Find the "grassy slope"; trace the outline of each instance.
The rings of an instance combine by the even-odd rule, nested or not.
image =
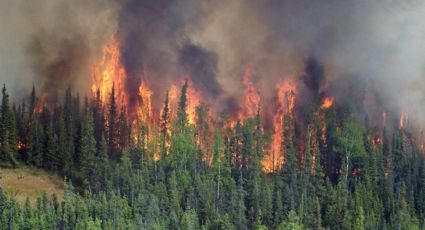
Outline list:
[[[59,200],[62,200],[63,196],[63,180],[59,177],[38,169],[29,168],[25,167],[15,169],[7,168],[0,168],[0,187],[13,196],[14,196],[16,200],[22,204],[24,203],[27,197],[29,197],[30,201],[34,204],[38,196],[44,192],[46,192],[50,196],[53,192],[57,195]]]

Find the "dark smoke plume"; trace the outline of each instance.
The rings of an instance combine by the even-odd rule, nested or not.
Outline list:
[[[191,44],[185,44],[181,50],[179,60],[180,60],[180,64],[183,68],[185,73],[190,77],[195,87],[205,94],[207,94],[206,96],[210,98],[215,98],[219,96],[222,92],[221,86],[219,84],[216,79],[217,65],[218,62],[217,55],[213,53],[198,46]]]
[[[402,1],[336,0],[287,0],[253,1],[231,0],[223,2],[186,0],[171,1],[161,0],[32,0],[2,0],[0,6],[0,81],[5,82],[14,90],[29,89],[34,81],[40,90],[49,91],[53,88],[59,93],[69,84],[83,92],[88,92],[90,84],[90,68],[102,53],[101,47],[107,43],[112,34],[116,33],[122,47],[121,60],[127,72],[127,90],[133,102],[137,101],[137,91],[141,81],[145,80],[154,92],[153,105],[160,106],[168,87],[189,76],[194,84],[207,97],[216,97],[223,108],[233,103],[226,103],[229,97],[241,100],[237,95],[243,95],[241,75],[249,62],[255,69],[264,104],[273,100],[276,85],[288,78],[295,79],[309,95],[333,96],[339,104],[352,104],[356,107],[364,106],[369,118],[378,118],[383,110],[397,117],[401,112],[407,112],[418,125],[425,127],[425,111],[423,105],[425,101],[425,20],[425,2],[417,0]]]
[[[183,25],[178,12],[175,11],[174,4],[164,0],[149,0],[145,1],[130,0],[126,1],[122,1],[122,9],[119,14],[118,21],[118,30],[122,43],[122,60],[127,72],[127,89],[131,94],[130,103],[134,103],[137,98],[137,91],[142,79],[148,82],[154,92],[160,92],[165,94],[166,87],[173,83],[171,80],[179,75],[176,68],[177,64],[176,60],[180,42],[183,35]],[[154,97],[161,101],[163,97]],[[161,104],[161,102],[157,101],[153,105]]]
[[[0,4],[0,48],[1,52],[0,57],[0,81],[7,83],[12,90],[18,91],[24,89],[28,90],[33,83],[52,100],[56,100],[58,96],[62,96],[65,88],[71,86],[83,93],[87,93],[90,80],[90,67],[100,54],[101,47],[115,28],[115,24],[112,20],[118,6],[110,1],[94,0],[87,1],[83,0],[70,1],[62,0],[36,0],[32,1],[14,0],[2,0]],[[12,94],[23,98],[22,94]]]

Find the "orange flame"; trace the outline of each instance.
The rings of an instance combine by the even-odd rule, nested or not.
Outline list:
[[[408,119],[408,114],[404,112],[402,112],[400,116],[399,123],[399,129],[404,129],[407,123]]]
[[[98,63],[94,65],[92,72],[92,92],[95,93],[99,88],[101,101],[104,103],[107,102],[113,86],[114,84],[116,98],[118,98],[117,102],[119,103],[122,101],[126,102],[127,100],[125,92],[125,85],[126,73],[120,59],[121,54],[120,51],[120,45],[118,41],[115,36],[113,36],[110,43],[106,44],[103,48],[103,54],[101,58]]]
[[[186,95],[187,99],[187,104],[186,109],[187,117],[189,124],[195,124],[196,122],[196,109],[201,103],[201,95],[193,86],[193,85],[189,79]],[[168,92],[169,92],[169,104],[171,117],[175,116],[177,113],[178,102],[180,97],[180,92],[177,86],[175,85],[171,85],[171,86]]]
[[[322,126],[320,130],[321,134],[320,133],[320,138],[324,149],[328,148],[327,147],[327,125],[325,121],[325,114],[321,112],[319,116],[322,122]],[[324,110],[328,109],[332,107],[334,103],[334,98],[328,97],[326,97],[323,101],[320,107],[320,108]]]
[[[168,92],[168,102],[170,117],[175,117],[177,113],[177,108],[178,104],[179,94],[180,93],[177,86],[173,84],[169,89]],[[159,114],[162,114],[162,110],[161,108],[161,113]]]
[[[372,135],[368,135],[367,137],[368,141],[370,141],[371,142],[374,149],[378,149],[381,146],[382,142],[382,137],[380,136]]]
[[[174,85],[173,84],[170,88],[169,93],[169,100],[172,101],[176,101],[178,97],[178,93],[179,95],[177,87]]]
[[[373,145],[375,148],[379,148],[379,146],[380,146],[382,142],[382,138],[380,137],[374,137],[372,140]]]
[[[200,97],[201,99],[199,92],[197,91],[196,90],[191,83],[191,81],[188,82],[187,95],[187,107],[186,111],[188,116],[188,120],[189,124],[195,124],[196,120],[196,109],[200,104]]]
[[[44,93],[38,100],[36,105],[34,109],[34,113],[41,113],[43,109],[44,105],[45,107],[47,95]]]
[[[323,122],[321,130],[321,139],[323,146],[324,149],[326,149],[327,145],[327,137],[326,135],[327,131],[327,127],[326,123]],[[324,120],[324,119],[323,115],[321,119]]]
[[[18,150],[20,150],[24,149],[26,145],[25,144],[25,143],[20,140],[19,140],[16,146]]]
[[[323,101],[321,107],[323,109],[328,109],[333,106],[334,103],[334,99],[329,97],[326,97]]]
[[[143,80],[139,88],[139,96],[141,100],[141,104],[138,106],[137,111],[138,119],[146,124],[150,124],[150,119],[154,118],[153,117],[152,105],[151,100],[153,93],[153,92],[147,85]]]
[[[243,120],[244,116],[246,116],[250,117],[255,116],[257,112],[260,105],[260,101],[261,99],[259,90],[252,81],[252,79],[254,72],[253,68],[249,65],[246,69],[242,78],[242,83],[244,84],[245,88],[245,101],[242,108],[243,111],[238,114],[239,120]]]
[[[295,98],[296,86],[293,82],[287,81],[277,86],[277,110],[274,117],[273,122],[273,138],[270,155],[267,159],[263,159],[263,170],[267,172],[274,172],[277,168],[283,164],[284,160],[284,156],[281,155],[281,149],[283,129],[283,118],[285,114],[289,114],[293,113],[295,105]]]

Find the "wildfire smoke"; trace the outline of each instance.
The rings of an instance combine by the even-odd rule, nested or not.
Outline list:
[[[300,126],[307,130],[301,116],[301,109],[315,104],[325,113],[338,105],[357,111],[360,119],[383,127],[389,121],[397,120],[399,129],[412,128],[422,130],[425,126],[425,112],[422,105],[424,94],[424,70],[425,56],[418,49],[425,47],[423,15],[425,3],[420,1],[408,1],[401,3],[359,0],[300,1],[252,1],[230,0],[225,7],[206,1],[181,0],[171,2],[163,0],[79,0],[71,2],[64,0],[29,1],[19,0],[5,0],[0,3],[0,27],[3,35],[0,39],[0,82],[6,82],[16,92],[35,84],[42,96],[35,111],[40,112],[43,107],[55,104],[62,99],[64,89],[70,86],[83,95],[90,97],[99,91],[102,103],[108,104],[113,87],[118,106],[124,105],[131,120],[148,124],[158,124],[164,99],[168,92],[171,115],[175,115],[182,82],[188,78],[187,109],[189,124],[196,124],[196,108],[206,103],[213,118],[223,111],[227,113],[232,124],[261,113],[264,128],[272,133],[273,138],[269,152],[270,158],[265,167],[272,171],[285,159],[281,152],[283,117],[289,113],[294,113]],[[323,125],[315,131],[325,144],[327,126]],[[409,114],[409,127],[407,127],[407,114]]]

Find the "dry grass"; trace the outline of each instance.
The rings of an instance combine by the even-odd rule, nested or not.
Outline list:
[[[0,168],[0,187],[9,193],[10,195],[14,196],[17,201],[22,204],[23,204],[28,196],[32,204],[34,204],[38,196],[44,192],[50,196],[52,193],[56,193],[57,196],[60,201],[63,199],[63,181],[60,177],[49,174],[47,172],[37,169],[23,167],[23,168],[12,169],[6,168]]]

